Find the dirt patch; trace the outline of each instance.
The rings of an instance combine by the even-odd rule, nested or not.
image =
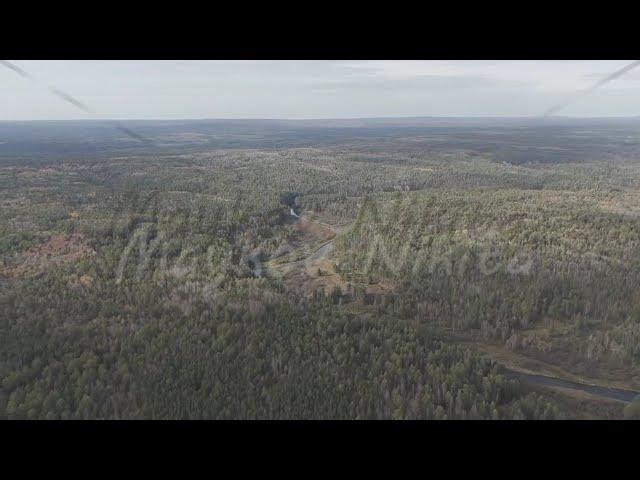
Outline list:
[[[327,242],[335,236],[335,232],[329,227],[313,221],[306,216],[303,216],[294,223],[294,228],[297,233],[296,240],[302,244],[307,245],[314,245]]]
[[[296,233],[291,243],[287,245],[286,251],[289,261],[285,260],[283,255],[275,258],[267,264],[269,275],[277,276],[281,278],[287,290],[298,295],[311,296],[317,291],[321,291],[328,295],[336,293],[341,304],[361,308],[366,311],[378,309],[389,301],[392,294],[391,287],[382,283],[368,284],[359,275],[345,280],[337,272],[330,255],[333,237],[343,229],[345,225],[334,225],[325,223],[304,214],[292,225]],[[337,294],[337,287],[341,293]]]
[[[334,289],[337,286],[344,290],[345,285],[338,274],[334,271],[332,263],[328,260],[324,259],[319,259],[305,264],[305,262],[296,262],[296,265],[284,272],[282,279],[287,290],[300,294],[308,296],[312,295],[316,291],[321,290],[327,294],[331,293]]]
[[[52,236],[45,242],[16,255],[0,273],[4,277],[22,277],[37,274],[48,268],[70,262],[85,256],[95,254],[95,251],[88,246],[85,237],[80,234],[72,234],[70,235],[58,234]]]
[[[285,250],[288,257],[292,261],[287,261],[282,258],[268,266],[269,274],[279,276],[283,281],[287,290],[299,294],[309,296],[319,289],[329,294],[336,285],[340,286],[344,283],[334,269],[332,262],[327,258],[332,246],[331,241],[337,233],[331,226],[314,221],[307,215],[303,215],[292,224],[295,234]]]
[[[28,260],[33,260],[37,261],[46,258],[56,261],[56,260],[67,261],[72,260],[93,251],[90,247],[87,246],[83,235],[79,234],[65,235],[60,234],[53,236],[48,240],[42,244],[32,248],[23,254]]]

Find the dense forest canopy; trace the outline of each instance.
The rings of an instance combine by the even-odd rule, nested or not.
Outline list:
[[[425,120],[390,126],[371,121],[344,125],[269,123],[142,123],[138,126],[156,145],[141,147],[90,124],[0,124],[0,418],[269,418],[524,419],[634,417],[635,406],[565,395],[521,381],[508,374],[516,359],[557,367],[576,378],[609,379],[617,386],[640,391],[640,302],[639,298],[640,188],[639,138],[628,123],[560,122],[552,125],[483,123],[436,125]],[[57,154],[45,155],[52,138],[58,140]]]

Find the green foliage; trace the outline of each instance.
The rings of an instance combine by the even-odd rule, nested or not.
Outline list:
[[[280,194],[280,202],[288,206],[289,207],[294,207],[295,205],[295,201],[298,194],[294,192],[284,192]]]
[[[575,360],[596,359],[615,351],[624,361],[639,362],[638,286],[640,227],[634,211],[640,175],[634,162],[545,164],[516,166],[473,153],[473,149],[435,150],[431,140],[412,130],[407,138],[350,137],[349,142],[314,148],[277,148],[266,150],[216,150],[164,155],[120,155],[64,159],[4,160],[0,172],[0,418],[272,418],[545,419],[569,416],[551,399],[503,376],[498,365],[440,337],[430,326],[436,325],[480,331],[484,337],[515,343],[514,334],[555,322],[568,329]],[[310,301],[285,292],[282,282],[261,267],[296,235],[288,208],[293,206],[346,229],[334,243],[333,259],[354,288],[314,294]],[[376,303],[376,313],[354,312],[342,307],[345,295],[365,296],[366,284],[383,279],[398,288],[393,302]],[[488,250],[500,259],[524,252],[534,260],[526,276],[502,269],[486,276],[477,263]],[[51,255],[32,253],[54,236],[81,235],[92,255],[73,256],[62,250]]]
[[[296,303],[278,294],[269,295],[253,282],[234,285],[234,297],[262,301],[261,308],[253,310],[228,298],[212,308],[201,302],[187,315],[168,305],[153,307],[161,291],[149,296],[139,292],[128,305],[122,303],[107,317],[99,313],[107,300],[103,292],[81,292],[77,306],[60,298],[25,297],[28,288],[8,300],[17,315],[15,321],[2,321],[3,338],[12,339],[2,352],[2,388],[8,400],[0,415],[10,418],[436,418],[445,411],[447,418],[492,418],[497,412],[498,418],[555,418],[564,415],[542,398],[525,394],[517,382],[505,378],[496,364],[470,354],[459,347],[446,344],[426,330],[388,319],[364,319],[340,313],[326,300]],[[47,307],[52,303],[58,306],[54,311]]]
[[[333,245],[343,273],[392,282],[400,295],[390,311],[398,315],[463,329],[480,330],[485,337],[511,342],[517,348],[514,333],[534,327],[565,325],[572,328],[572,358],[595,361],[608,357],[623,363],[640,363],[638,341],[640,310],[640,298],[634,286],[640,282],[640,220],[603,209],[612,201],[610,195],[592,191],[564,192],[541,190],[464,189],[433,192],[415,192],[401,196],[388,196],[364,203],[357,220]]]

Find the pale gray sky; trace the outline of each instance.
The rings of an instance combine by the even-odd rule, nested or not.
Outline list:
[[[125,119],[239,118],[338,118],[404,116],[533,116],[541,114],[550,107],[623,67],[632,61],[297,61],[28,61],[12,60],[14,64],[33,75],[37,82],[31,82],[5,68],[0,68],[0,120],[112,118]],[[558,114],[572,116],[640,116],[640,67],[571,105]],[[89,106],[96,114],[86,114],[50,93],[48,86],[59,88]]]

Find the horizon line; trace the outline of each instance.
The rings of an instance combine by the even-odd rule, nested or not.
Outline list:
[[[556,115],[545,117],[538,115],[442,115],[380,116],[342,117],[184,117],[176,118],[144,117],[128,118],[116,117],[94,118],[68,118],[16,119],[0,119],[0,122],[10,123],[35,122],[98,122],[118,120],[123,122],[130,121],[254,121],[342,121],[367,120],[392,120],[431,119],[499,119],[538,120],[545,121],[556,119],[573,119],[577,120],[594,119],[635,119],[640,118],[640,113],[636,115],[577,116],[573,115]]]

